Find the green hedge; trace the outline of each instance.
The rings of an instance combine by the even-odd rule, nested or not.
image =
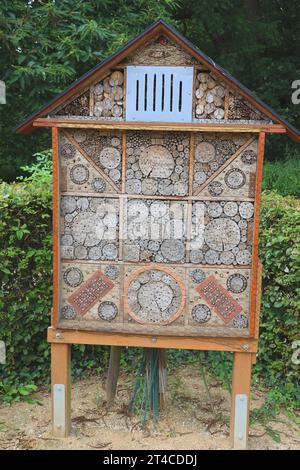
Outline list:
[[[37,166],[32,177],[22,182],[10,184],[0,183],[0,261],[1,283],[0,306],[0,338],[6,342],[7,350],[7,365],[0,365],[0,399],[7,399],[7,391],[10,386],[32,384],[49,383],[49,347],[46,341],[46,332],[50,322],[51,297],[52,293],[51,279],[52,263],[51,246],[51,197],[49,172],[45,172]],[[294,397],[296,388],[298,371],[291,361],[292,353],[292,342],[299,334],[299,276],[297,272],[299,260],[296,249],[299,238],[300,213],[298,200],[288,197],[284,198],[273,192],[268,192],[263,195],[260,256],[264,266],[263,281],[263,297],[260,346],[256,374],[265,384],[279,390],[288,390]],[[73,352],[73,372],[77,375],[89,369],[100,370],[107,362],[108,348],[77,346]],[[221,376],[228,364],[224,357],[214,353],[208,356],[211,369]],[[191,360],[193,352],[175,352],[170,355],[170,361],[183,360]],[[124,359],[124,366],[131,364],[137,354],[135,350],[128,349]]]
[[[293,364],[291,359],[293,352],[292,345],[294,340],[299,339],[300,329],[300,274],[299,265],[300,259],[299,252],[300,230],[300,201],[291,197],[283,197],[271,191],[263,193],[262,206],[260,240],[260,256],[263,266],[262,314],[260,329],[260,345],[256,370],[257,374],[261,377],[270,388],[274,387],[296,396],[300,401],[299,382],[299,365]]]
[[[300,159],[298,154],[293,154],[287,159],[274,162],[270,162],[266,161],[264,165],[263,190],[269,190],[276,191],[283,196],[287,196],[292,195],[300,198],[300,180],[299,176],[300,170]]]

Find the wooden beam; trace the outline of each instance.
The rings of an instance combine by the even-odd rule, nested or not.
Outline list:
[[[259,136],[258,147],[257,169],[256,174],[255,196],[254,211],[253,236],[252,243],[252,255],[251,278],[250,308],[250,323],[249,327],[250,335],[253,336],[255,332],[255,323],[258,286],[259,262],[258,253],[259,231],[261,200],[261,189],[263,173],[264,148],[265,146],[265,133],[261,132]]]
[[[191,133],[190,136],[190,143],[189,162],[189,169],[188,188],[188,195],[192,196],[193,194],[193,177],[194,169],[195,149],[195,134]]]
[[[84,344],[98,345],[144,347],[157,348],[191,349],[200,350],[212,350],[234,352],[240,352],[244,351],[257,353],[258,341],[252,338],[198,337],[189,337],[144,335],[124,333],[123,334],[92,331],[57,329],[50,327],[48,330],[48,342],[53,343]]]
[[[53,435],[57,437],[65,437],[69,435],[71,428],[71,345],[64,343],[61,344],[57,343],[51,343],[51,384],[52,406],[52,415]]]
[[[249,431],[249,420],[250,398],[251,374],[251,369],[253,358],[253,354],[245,353],[235,353],[234,358],[232,380],[232,402],[231,409],[230,432],[230,437],[232,445],[235,449],[243,450],[247,448],[248,435]],[[237,403],[238,399],[242,401],[245,407],[245,415],[243,412],[243,406],[240,408]],[[236,416],[238,412],[240,416]]]
[[[58,145],[58,130],[54,127],[52,130],[52,156],[53,168],[52,191],[52,197],[53,213],[52,222],[53,244],[53,297],[52,320],[52,325],[56,327],[58,320],[58,313],[60,300],[59,287],[60,265],[60,246],[59,205],[59,197],[60,192],[59,183],[59,168]]]
[[[44,127],[83,128],[87,129],[90,128],[103,129],[105,130],[110,129],[141,130],[170,131],[212,132],[248,132],[257,133],[261,132],[270,133],[286,133],[284,126],[275,124],[259,124],[221,123],[200,123],[196,122],[186,123],[149,122],[139,122],[123,121],[119,120],[115,121],[111,120],[70,119],[58,118],[38,118],[32,123],[36,127]]]
[[[142,199],[153,200],[162,200],[187,201],[195,201],[197,200],[202,201],[206,200],[210,201],[212,200],[211,196],[207,196],[200,194],[202,195],[186,196],[161,196],[157,195],[153,196],[147,195],[142,195]],[[85,197],[106,198],[111,198],[115,199],[117,198],[126,200],[135,199],[141,199],[141,194],[111,193],[96,193],[85,191],[81,191],[80,195]],[[241,195],[239,196],[235,196],[234,201],[246,201],[253,202],[255,198],[251,197],[245,197]],[[232,196],[222,196],[214,197],[214,201],[232,201]],[[77,196],[79,192],[75,191],[62,191],[61,194],[65,196]]]
[[[201,267],[204,268],[218,269],[228,271],[228,265],[208,264],[202,264]],[[191,267],[191,263],[183,263],[177,262],[179,263],[173,262],[175,263],[168,263],[168,267],[180,268],[185,267]],[[118,263],[120,266],[125,265],[132,266],[133,264],[136,268],[136,261],[122,261],[122,260]],[[251,265],[235,265],[234,269],[237,270],[251,269]],[[152,264],[154,269],[157,265],[165,268],[165,264],[155,263],[151,261],[147,262],[142,262],[147,266]],[[76,264],[86,264],[87,261],[85,260],[76,259]],[[99,260],[89,260],[89,264],[92,265],[94,264],[99,265]],[[70,260],[66,258],[62,258],[62,263],[70,263]],[[115,264],[117,261],[110,261],[106,260],[104,264]]]

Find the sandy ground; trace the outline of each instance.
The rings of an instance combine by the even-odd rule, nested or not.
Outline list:
[[[51,433],[50,410],[50,398],[48,393],[40,391],[33,396],[39,403],[31,404],[21,402],[10,405],[4,404],[0,405],[0,449],[91,449],[116,450],[135,449],[162,450],[230,449],[228,422],[229,421],[230,399],[229,393],[220,386],[217,381],[212,381],[210,385],[211,402],[200,377],[199,371],[195,366],[181,367],[169,376],[167,405],[161,414],[157,425],[150,421],[145,428],[141,430],[139,417],[128,415],[127,408],[134,377],[124,375],[120,377],[115,405],[107,410],[105,399],[105,374],[72,383],[72,432],[70,437],[63,439],[54,438]],[[277,443],[270,437],[262,426],[257,423],[250,427],[249,449],[253,450],[266,449],[286,449],[295,450],[300,448],[300,439],[298,427],[285,416],[281,414],[276,422],[270,423],[271,427],[280,433],[281,442]],[[252,399],[252,408],[259,406],[263,403],[263,395],[254,391]],[[214,412],[212,412],[211,403],[213,403]]]

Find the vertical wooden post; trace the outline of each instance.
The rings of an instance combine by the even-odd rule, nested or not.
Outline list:
[[[69,435],[71,428],[71,345],[69,344],[51,343],[51,383],[52,405],[52,417],[53,435],[57,437],[66,437]]]
[[[252,254],[251,277],[250,311],[249,332],[252,337],[255,333],[255,322],[257,310],[257,296],[260,288],[259,285],[260,280],[259,277],[261,275],[260,271],[258,254],[259,234],[260,215],[261,199],[261,189],[263,173],[263,165],[265,141],[265,133],[260,131],[258,143],[258,155],[256,177],[255,202],[254,207],[253,237],[252,240]]]
[[[234,353],[234,359],[232,381],[232,403],[231,410],[230,433],[231,442],[234,449],[239,449],[243,450],[247,448],[248,439],[249,423],[250,396],[251,376],[251,368],[253,356],[251,353]]]
[[[60,237],[60,232],[59,221],[60,217],[59,202],[59,167],[58,144],[58,130],[55,126],[52,130],[52,156],[53,168],[52,197],[53,213],[52,217],[53,247],[53,293],[52,316],[52,326],[57,327],[60,299],[59,283],[60,261],[60,255],[59,257],[60,247],[59,243]]]
[[[120,363],[122,348],[121,346],[111,346],[108,373],[106,388],[107,394],[107,403],[110,404],[114,401],[116,393],[118,378],[119,377]]]

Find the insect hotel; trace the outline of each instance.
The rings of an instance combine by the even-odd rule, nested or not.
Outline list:
[[[265,137],[266,133],[287,133],[296,140],[300,139],[299,132],[213,61],[163,21],[158,21],[110,57],[90,71],[18,127],[17,132],[26,134],[38,127],[52,127],[53,171],[53,194],[54,286],[52,322],[47,334],[52,350],[52,382],[53,428],[55,436],[67,436],[70,431],[70,350],[72,344],[112,345],[109,378],[111,390],[115,391],[120,347],[125,346],[227,351],[234,353],[232,386],[231,439],[235,448],[245,448],[247,444],[251,372],[258,346],[261,270],[258,253],[260,198]]]

